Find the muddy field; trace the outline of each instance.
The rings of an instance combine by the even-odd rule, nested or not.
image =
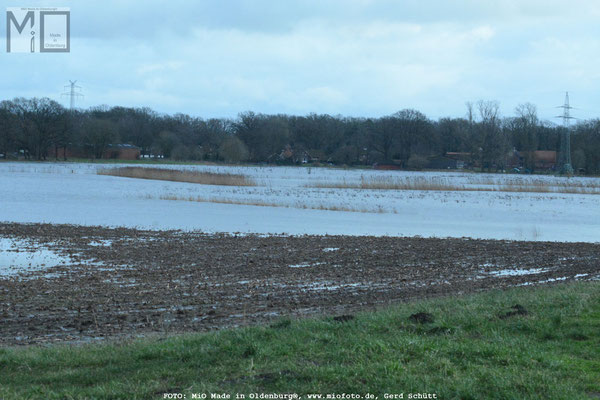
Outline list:
[[[600,244],[583,243],[510,242],[485,240],[328,236],[278,237],[215,235],[174,231],[164,232],[57,225],[0,224],[0,237],[5,245],[0,250],[0,267],[5,269],[0,276],[0,345],[6,345],[98,340],[104,338],[210,330],[225,327],[269,322],[286,316],[337,315],[372,309],[414,298],[471,292],[520,285],[535,285],[600,278]],[[43,265],[31,257],[15,270],[10,268],[11,257],[30,254],[41,249],[48,253]]]

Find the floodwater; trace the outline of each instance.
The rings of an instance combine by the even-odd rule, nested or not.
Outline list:
[[[494,271],[490,271],[490,275],[498,277],[513,276],[530,275],[544,273],[550,271],[546,268],[533,268],[531,269],[506,269]]]
[[[0,277],[8,277],[17,275],[28,272],[45,270],[57,266],[72,263],[73,261],[70,257],[62,255],[48,248],[42,247],[35,245],[30,242],[20,239],[6,238],[0,237]]]

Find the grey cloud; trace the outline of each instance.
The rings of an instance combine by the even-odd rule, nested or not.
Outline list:
[[[556,1],[414,1],[324,0],[283,1],[249,0],[171,1],[75,0],[57,2],[41,1],[38,6],[69,6],[72,11],[72,53],[67,55],[21,55],[0,53],[3,74],[0,85],[3,96],[48,96],[59,100],[63,83],[76,78],[84,88],[86,106],[101,104],[152,107],[161,112],[183,112],[204,116],[234,116],[242,110],[297,113],[322,112],[369,116],[385,115],[405,107],[420,109],[431,117],[464,115],[464,102],[481,98],[498,99],[507,115],[521,102],[529,101],[538,104],[541,116],[551,118],[566,89],[573,91],[573,101],[592,111],[599,99],[595,89],[600,69],[600,34],[598,5],[591,1],[560,2]],[[7,6],[21,6],[23,2],[9,0]]]

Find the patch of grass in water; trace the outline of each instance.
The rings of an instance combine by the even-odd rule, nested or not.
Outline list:
[[[184,170],[160,168],[142,167],[121,167],[117,168],[103,168],[98,170],[97,174],[141,179],[160,180],[182,182],[210,185],[239,186],[255,186],[255,183],[249,178],[240,174],[220,173],[200,171]]]

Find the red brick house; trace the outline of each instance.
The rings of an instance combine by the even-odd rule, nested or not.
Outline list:
[[[102,154],[102,159],[136,160],[140,158],[141,153],[141,149],[136,146],[128,144],[109,144]],[[51,158],[61,159],[78,158],[89,158],[93,153],[89,146],[74,146],[70,145],[65,148],[61,147],[58,148],[52,147],[48,149],[48,157]]]
[[[109,159],[132,160],[136,160],[140,158],[141,152],[140,148],[136,146],[128,144],[110,144],[104,152],[103,151],[102,158],[105,159]]]

